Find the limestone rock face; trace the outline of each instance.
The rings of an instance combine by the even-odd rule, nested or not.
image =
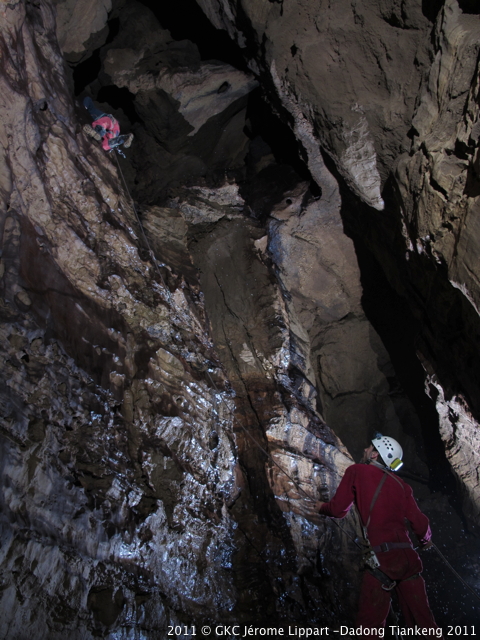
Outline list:
[[[141,70],[142,63],[132,51],[133,58],[129,55],[130,51],[110,49],[105,60],[105,72],[110,75],[114,84],[119,87],[126,87],[135,95],[142,92],[144,102],[148,102],[150,92],[164,92],[174,101],[179,103],[178,111],[192,128],[188,135],[193,136],[209,118],[217,115],[227,109],[232,103],[248,94],[257,85],[256,81],[245,74],[226,65],[210,63],[200,64],[197,70],[171,72],[168,68],[159,69],[155,78],[149,73],[143,74]]]
[[[452,459],[453,467],[466,483],[467,509],[478,517],[480,500],[475,445],[479,419],[478,392],[479,375],[478,360],[479,301],[477,212],[479,191],[478,146],[479,133],[478,60],[480,25],[478,11],[469,4],[452,0],[434,3],[384,1],[314,2],[296,4],[219,0],[197,0],[215,27],[225,29],[244,51],[250,67],[270,91],[270,101],[289,124],[305,156],[312,178],[320,185],[321,149],[332,158],[339,175],[354,197],[345,188],[341,215],[353,238],[367,245],[383,268],[391,284],[403,298],[419,325],[416,345],[420,359],[434,386],[440,385],[446,405],[439,411],[443,422],[450,402],[469,407],[471,430],[460,446],[464,460],[472,460],[468,479]],[[455,417],[445,433],[455,431]],[[449,437],[444,442],[450,451]]]
[[[56,31],[59,45],[63,53],[71,60],[78,61],[92,50],[104,43],[108,32],[107,25],[108,15],[112,8],[112,0],[104,0],[100,2],[93,0],[82,2],[75,0],[57,0],[56,5]]]
[[[188,40],[176,41],[160,24],[152,12],[139,2],[129,2],[118,11],[120,28],[115,38],[101,49],[102,68],[98,79],[87,88],[95,98],[104,94],[112,87],[123,90],[127,94],[137,121],[133,129],[139,143],[133,150],[135,195],[141,194],[141,200],[153,204],[157,202],[167,186],[191,183],[201,177],[214,174],[224,175],[225,170],[237,171],[243,166],[248,147],[248,137],[244,134],[247,96],[258,84],[254,77],[227,64],[216,61],[201,61],[197,46]],[[104,109],[114,113],[120,122],[125,121],[125,114],[105,104]]]
[[[465,484],[473,512],[479,515],[480,485],[478,475],[478,423],[479,417],[478,388],[479,366],[470,359],[477,351],[478,321],[480,294],[479,230],[478,226],[479,192],[476,186],[478,179],[478,125],[480,100],[478,55],[479,51],[480,16],[464,13],[457,2],[446,2],[435,25],[434,36],[433,61],[427,77],[422,85],[413,119],[413,142],[411,150],[398,159],[395,175],[399,190],[401,224],[405,230],[404,256],[414,262],[424,259],[434,264],[455,291],[444,284],[445,294],[431,303],[428,315],[437,315],[437,325],[449,325],[449,309],[460,304],[464,337],[450,350],[449,361],[442,357],[446,347],[437,345],[433,358],[423,351],[429,373],[434,369],[433,384],[439,393],[437,400],[447,455]],[[445,330],[438,327],[435,334],[445,335]],[[470,416],[463,421],[464,410]],[[420,287],[425,291],[426,281]]]
[[[341,523],[318,517],[312,504],[331,498],[344,472],[377,428],[399,438],[420,487],[427,483],[420,421],[399,383],[382,339],[365,315],[359,239],[372,252],[420,325],[415,346],[427,374],[427,389],[436,404],[447,455],[465,487],[471,520],[478,516],[478,366],[475,360],[478,319],[475,205],[480,177],[476,138],[478,126],[478,16],[463,2],[376,1],[279,3],[262,1],[198,0],[213,23],[227,30],[245,51],[251,74],[223,62],[202,60],[195,43],[175,40],[143,4],[130,0],[102,3],[40,0],[35,3],[2,1],[0,93],[0,478],[0,636],[20,640],[31,637],[48,640],[164,638],[170,625],[265,624],[353,624],[360,576],[359,521],[353,512]],[[125,158],[106,152],[82,133],[87,114],[69,92],[64,61],[76,66],[96,49],[101,72],[78,93],[90,95],[136,137]],[[302,158],[302,176],[278,161],[265,141],[248,133],[247,98],[259,83],[294,137]],[[446,497],[435,497],[433,511],[450,515]]]
[[[350,619],[354,591],[327,578],[356,562],[338,530],[323,521],[324,536],[290,511],[287,504],[306,501],[302,489],[314,498],[334,489],[351,457],[313,407],[310,383],[290,380],[290,362],[297,357],[283,296],[254,244],[265,233],[242,214],[243,202],[236,186],[182,191],[165,207],[145,207],[142,213],[146,236],[124,190],[117,162],[83,135],[69,95],[61,57],[54,43],[54,12],[48,3],[7,5],[0,29],[4,68],[1,78],[2,116],[1,230],[2,234],[1,421],[1,633],[4,637],[71,638],[160,637],[171,623],[251,620],[252,613],[267,620],[313,620],[316,616],[309,602],[317,602],[325,619]],[[352,519],[343,526],[354,536],[357,523]],[[333,555],[326,557],[322,551],[327,543]],[[16,57],[19,42],[24,55]]]
[[[1,80],[4,99],[2,127],[4,167],[8,169],[2,184],[2,409],[2,573],[8,587],[2,593],[2,635],[61,638],[69,629],[75,638],[103,634],[113,625],[125,626],[132,612],[150,629],[165,628],[169,607],[204,606],[209,598],[219,607],[232,608],[231,589],[216,582],[226,570],[231,523],[224,528],[221,503],[209,503],[207,485],[221,481],[227,503],[233,494],[234,444],[221,430],[230,420],[228,395],[218,410],[204,372],[212,357],[212,345],[206,332],[203,307],[194,286],[187,294],[185,281],[141,257],[140,231],[112,160],[78,135],[71,102],[62,85],[62,60],[43,36],[54,29],[53,13],[47,4],[27,9],[23,6],[8,7],[2,29],[2,47],[11,53]],[[213,552],[212,576],[204,583],[191,575],[194,546],[202,559],[198,571],[210,571],[202,563]],[[24,48],[23,72],[32,82],[19,85],[11,46],[20,39]],[[171,528],[181,547],[194,535],[195,543],[184,556],[168,552],[175,539],[165,534]],[[207,418],[216,436],[214,445],[193,430]],[[224,376],[213,364],[212,374],[223,391]],[[170,591],[176,595],[166,609],[161,593]],[[16,597],[16,580],[21,580],[23,597]],[[178,586],[167,585],[162,577],[169,574]],[[46,58],[35,58],[38,45]],[[202,582],[211,596],[197,590]],[[190,512],[188,505],[192,500],[199,506]],[[25,609],[37,612],[26,619]]]
[[[272,3],[251,1],[242,4],[229,0],[197,0],[217,28],[224,28],[244,47],[252,69],[273,84],[278,97],[294,120],[305,120],[312,133],[312,144],[321,144],[333,157],[338,169],[349,185],[365,202],[379,210],[383,210],[382,185],[399,151],[409,147],[408,136],[417,90],[428,61],[426,40],[432,23],[423,15],[420,3],[415,0],[401,3],[391,0],[344,2],[306,2],[299,4]]]
[[[317,402],[328,424],[332,425],[356,459],[360,459],[372,428],[398,436],[402,429],[389,395],[387,376],[395,376],[387,354],[379,338],[365,316],[361,304],[362,288],[353,243],[344,233],[340,214],[341,200],[338,186],[319,156],[316,165],[316,180],[322,191],[322,196],[309,202],[305,195],[307,185],[301,184],[293,191],[285,193],[284,199],[273,208],[269,225],[268,251],[279,270],[281,282],[290,295],[289,311],[295,319],[295,342],[305,345],[304,361],[296,364],[310,381],[313,390],[319,389]]]

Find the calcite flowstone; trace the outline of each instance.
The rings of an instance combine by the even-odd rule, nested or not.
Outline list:
[[[290,362],[295,352],[287,327],[289,319],[279,287],[254,245],[264,233],[241,214],[242,201],[235,187],[187,190],[167,207],[145,207],[135,212],[123,188],[118,163],[81,133],[54,38],[55,22],[52,7],[46,0],[36,4],[8,3],[0,28],[3,63],[0,84],[2,291],[1,359],[1,568],[2,578],[0,634],[18,639],[30,635],[40,638],[158,638],[171,623],[250,620],[252,615],[272,621],[348,618],[353,608],[353,591],[337,587],[323,576],[355,562],[344,538],[324,523],[324,537],[285,508],[285,497],[297,502],[300,483],[312,492],[338,484],[338,466],[352,461],[341,443],[311,405],[309,383],[299,393],[288,380]],[[303,478],[291,484],[279,479],[280,462],[286,478],[297,465]],[[288,438],[268,429],[283,422]],[[334,552],[330,558],[316,556],[327,544]],[[353,534],[356,525],[353,519],[345,525]]]
[[[414,318],[416,337],[414,349],[428,376],[433,376],[442,389],[443,410],[437,400],[441,423],[448,419],[450,402],[466,402],[472,431],[469,438],[456,440],[464,460],[473,461],[468,473],[449,456],[453,469],[465,485],[466,511],[477,515],[480,497],[469,440],[475,442],[480,417],[478,348],[479,316],[478,236],[479,160],[479,68],[480,16],[471,3],[454,0],[428,3],[415,0],[399,3],[394,0],[284,3],[226,0],[197,0],[214,26],[227,31],[243,50],[249,66],[262,83],[271,104],[293,131],[314,181],[326,191],[321,179],[324,152],[334,161],[329,165],[343,184],[342,217],[350,237],[373,253],[389,282],[405,302],[405,320]],[[298,288],[301,276],[301,260],[293,285]],[[440,435],[456,429],[454,423]],[[446,436],[445,445],[449,450],[451,440]],[[284,243],[296,244],[293,236]]]

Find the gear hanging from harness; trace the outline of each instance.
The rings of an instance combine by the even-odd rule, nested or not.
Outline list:
[[[364,560],[370,573],[382,583],[382,588],[387,591],[394,589],[397,583],[391,579],[379,569],[380,563],[377,557],[376,553],[402,548],[414,548],[408,543],[388,542],[372,547],[368,538],[367,529],[373,508],[388,474],[401,485],[400,481],[384,467],[377,465],[385,472],[378,486],[369,509],[369,515],[366,525],[362,525],[364,537],[363,550]],[[310,501],[315,502],[315,499],[308,495],[282,467],[267,453],[247,431],[248,436],[253,440],[255,444],[280,470],[284,475],[288,477],[301,493]],[[133,200],[127,186],[117,158],[117,165],[126,190],[132,201],[133,208],[156,269],[159,271],[157,262],[146,237]],[[126,148],[130,147],[134,137],[132,133],[125,136],[115,136],[118,140],[107,150],[114,150],[125,158],[125,154],[120,149],[121,143]],[[433,547],[444,563],[471,592],[480,601],[480,596],[455,570],[435,545]],[[85,125],[84,130],[87,135],[99,141],[102,139],[100,132],[89,125]],[[382,442],[374,442],[375,446],[379,449],[379,444],[388,448],[390,439],[378,434],[374,437]],[[360,543],[343,529],[337,521],[333,520],[340,530],[355,543],[357,547],[362,548]],[[391,468],[397,470],[402,466],[401,457],[392,456],[396,458],[391,464]],[[159,272],[162,281],[167,291],[171,303],[171,296],[162,276]],[[420,574],[414,574],[403,582],[418,578]],[[218,390],[208,371],[207,372],[213,386],[218,394]],[[109,114],[102,114],[102,116],[113,117]],[[220,396],[222,403],[224,399]]]
[[[377,487],[370,504],[367,522],[362,524],[362,528],[365,545],[364,556],[364,561],[368,571],[376,578],[380,581],[384,590],[389,591],[393,590],[397,583],[380,569],[380,563],[376,554],[394,549],[405,548],[412,548],[411,544],[404,542],[386,542],[372,547],[368,535],[368,527],[370,523],[372,512],[384,484],[388,476],[392,477],[403,488],[401,481],[396,478],[393,474],[389,472],[380,464],[373,463],[383,471],[383,475]],[[410,580],[419,575],[417,574],[408,578]],[[361,522],[362,520],[359,514]]]

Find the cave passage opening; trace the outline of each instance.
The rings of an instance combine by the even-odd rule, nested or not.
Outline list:
[[[118,17],[114,17],[107,22],[108,34],[105,42],[91,53],[91,55],[77,64],[71,64],[75,96],[79,96],[86,88],[90,84],[94,82],[98,77],[101,71],[102,62],[101,59],[101,53],[102,47],[111,43],[119,33],[120,27],[120,21]]]
[[[217,61],[225,63],[250,75],[251,74],[241,49],[229,36],[226,31],[214,27],[194,0],[181,0],[175,3],[159,4],[151,0],[138,0],[138,2],[150,10],[163,28],[167,29],[176,41],[189,40],[197,46],[202,61]],[[312,196],[316,198],[321,197],[321,191],[312,178],[293,132],[281,119],[268,104],[265,89],[261,86],[250,92],[247,103],[246,124],[244,132],[251,141],[255,141],[257,147],[266,145],[274,158],[274,162],[279,166],[279,183],[286,174],[286,166],[291,167],[297,175],[296,182],[305,181],[309,183]],[[96,100],[100,103],[109,105],[114,109],[121,109],[132,125],[137,122],[144,123],[135,108],[135,97],[127,88],[114,85],[105,85],[98,82],[102,67],[102,49],[113,42],[120,29],[120,21],[118,17],[113,17],[107,22],[108,33],[105,43],[94,51],[84,60],[77,64],[71,63],[75,96],[80,99],[84,93],[88,93],[90,85],[97,90]],[[247,200],[249,189],[241,175],[236,175],[242,189]],[[248,179],[248,165],[251,160],[253,144],[250,148],[250,152],[245,159]],[[274,170],[271,166],[266,181],[270,182]],[[294,176],[290,176],[290,181],[295,180]]]
[[[358,262],[362,291],[362,307],[368,320],[380,337],[395,371],[396,380],[388,380],[394,395],[397,382],[414,407],[421,429],[420,433],[406,425],[404,432],[415,440],[419,457],[428,465],[428,489],[433,493],[439,492],[447,496],[449,503],[468,529],[468,524],[462,509],[460,489],[445,452],[445,447],[440,434],[439,419],[434,400],[434,394],[426,395],[425,372],[417,354],[416,342],[421,329],[420,322],[412,313],[406,300],[394,289],[380,263],[362,235],[362,220],[367,221],[372,216],[380,215],[384,216],[386,212],[374,212],[351,192],[330,158],[324,153],[325,164],[338,181],[342,198],[342,216],[345,232],[353,241]],[[408,461],[398,475],[405,474],[408,478]],[[387,203],[392,201],[387,196]]]
[[[444,447],[440,436],[438,415],[433,400],[425,393],[425,372],[415,353],[415,343],[419,328],[418,322],[412,315],[405,300],[391,287],[381,266],[359,237],[354,238],[355,249],[360,268],[363,293],[362,298],[362,305],[367,317],[381,338],[394,367],[396,375],[403,389],[414,406],[422,428],[422,456],[426,460],[429,471],[429,486],[432,492],[439,491],[448,495],[459,513],[461,508],[458,499],[456,481],[445,454]],[[415,432],[411,431],[407,433],[415,438]]]
[[[172,37],[177,41],[189,40],[197,45],[202,61],[215,60],[227,63],[247,73],[248,69],[240,48],[229,36],[225,30],[215,28],[195,0],[177,0],[173,2],[159,2],[155,0],[137,0],[151,10],[163,28],[168,29]]]
[[[424,372],[415,354],[415,323],[402,302],[389,284],[380,266],[355,231],[352,235],[356,248],[364,293],[362,301],[366,316],[382,339],[403,388],[416,410],[423,429],[422,440],[430,443],[424,454],[430,471],[430,489],[447,493],[456,503],[456,486],[439,434],[437,413],[433,401],[426,395],[424,387]],[[300,147],[290,127],[269,105],[264,87],[260,86],[249,94],[245,132],[252,143],[259,138],[270,149],[275,161],[264,181],[267,185],[272,179],[282,181],[286,177],[294,183],[295,179],[308,181],[313,197],[321,197],[321,191],[313,181]],[[215,60],[227,63],[238,69],[249,72],[240,47],[232,41],[225,31],[214,27],[194,0],[180,0],[174,3],[157,3],[152,0],[138,0],[146,7],[151,10],[163,28],[168,29],[175,40],[191,40],[198,48],[202,61]],[[112,85],[100,87],[97,100],[110,104],[114,109],[122,108],[131,124],[141,120],[135,112],[133,96],[127,89]],[[97,79],[101,69],[101,46],[87,59],[74,67],[75,95],[79,95]],[[106,45],[113,41],[119,30],[119,18],[113,18],[108,22],[109,32]],[[241,188],[248,201],[249,178],[247,169]],[[424,3],[424,10],[433,14],[438,10],[436,2]],[[343,184],[344,198],[354,210],[357,206]],[[342,186],[342,180],[329,158],[325,158],[328,166]],[[265,216],[259,215],[260,222],[265,222]]]
[[[429,471],[428,485],[432,492],[439,491],[447,495],[454,509],[462,516],[457,484],[446,455],[443,443],[440,436],[438,416],[434,402],[425,392],[425,373],[416,355],[415,343],[418,327],[404,300],[394,291],[380,265],[356,231],[352,235],[360,268],[363,291],[362,304],[365,314],[379,335],[388,353],[402,388],[415,409],[422,427],[422,433],[407,433],[416,440],[420,456],[427,464]],[[290,127],[274,111],[266,98],[266,90],[261,86],[250,94],[247,110],[247,134],[252,141],[259,138],[269,146],[276,161],[282,170],[275,174],[281,179],[287,176],[286,167],[291,167],[300,179],[308,181],[314,197],[321,197],[321,190],[317,191],[299,145]],[[168,16],[159,5],[155,11],[159,21],[170,29],[173,36],[192,39],[203,54],[244,69],[238,62],[242,54],[240,48],[228,38],[227,34],[218,30],[211,31],[211,27],[198,29],[193,25],[179,19],[179,14],[170,5]],[[334,174],[342,187],[343,201],[348,203],[346,208],[355,211],[358,207],[330,159],[325,157],[327,165]],[[433,20],[440,9],[439,2],[424,2],[423,9]],[[177,5],[186,9],[194,0],[183,0]],[[243,190],[247,198],[249,186],[245,185]],[[225,48],[225,36],[231,43]],[[152,0],[142,0],[148,7]],[[279,104],[277,109],[281,114],[282,108]]]

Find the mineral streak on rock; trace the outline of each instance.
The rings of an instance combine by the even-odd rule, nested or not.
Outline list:
[[[311,406],[309,384],[294,392],[287,381],[292,349],[283,295],[253,246],[260,233],[239,210],[244,206],[236,187],[186,190],[166,208],[146,207],[142,214],[154,256],[150,254],[127,194],[122,189],[116,162],[81,134],[56,44],[54,12],[49,2],[6,4],[1,29],[2,65],[2,296],[1,357],[2,577],[1,632],[4,637],[82,638],[142,635],[155,638],[186,615],[190,621],[250,619],[252,612],[270,619],[311,617],[305,597],[324,603],[327,617],[352,605],[348,590],[339,604],[331,587],[322,586],[315,556],[326,540],[317,540],[315,529],[300,530],[295,515],[284,515],[275,498],[298,500],[295,487],[279,479],[276,458],[291,471],[299,464],[321,469],[322,485],[333,487],[339,478],[334,460],[349,460],[344,448]],[[288,423],[289,439],[268,438],[268,424]],[[332,549],[346,545],[337,532],[329,533]],[[236,290],[225,276],[237,270]],[[235,242],[240,248],[238,262],[232,260]],[[298,566],[310,577],[297,579]],[[214,235],[209,234],[208,224],[217,224]],[[288,612],[280,603],[291,600]]]
[[[351,513],[340,526],[313,513],[313,499],[327,500],[376,427],[400,439],[412,469],[423,483],[429,471],[415,449],[422,440],[420,421],[398,381],[387,351],[364,311],[365,277],[359,259],[367,246],[418,324],[415,347],[427,375],[427,390],[436,404],[446,455],[466,491],[465,512],[472,522],[479,516],[478,439],[478,291],[479,103],[478,64],[480,17],[455,0],[436,3],[348,0],[294,3],[222,0],[197,0],[215,27],[226,30],[242,49],[255,77],[223,62],[203,60],[196,43],[175,40],[148,8],[135,0],[11,2],[0,2],[0,290],[0,469],[0,636],[11,639],[164,638],[169,625],[261,623],[344,624],[354,619],[360,557],[352,541],[359,533],[359,521]],[[64,59],[75,66],[96,51],[101,72],[82,89],[136,134],[126,160],[105,152],[81,133],[87,115],[73,99]],[[252,139],[246,101],[257,85],[294,135],[302,165],[302,176],[278,162],[265,140]],[[114,89],[123,92],[121,109],[99,99]],[[449,507],[444,495],[437,500],[443,515]]]
[[[448,403],[461,396],[470,408],[473,440],[479,420],[478,387],[480,376],[477,353],[479,324],[478,227],[479,168],[478,151],[480,18],[476,9],[456,0],[434,3],[406,2],[401,5],[392,1],[272,3],[197,0],[215,27],[225,29],[244,50],[250,66],[265,88],[271,103],[293,130],[313,178],[322,187],[322,151],[332,158],[335,171],[357,198],[343,188],[341,217],[356,244],[366,245],[382,266],[391,285],[405,300],[418,326],[416,348],[427,375],[435,374],[446,403],[441,420],[446,418]],[[469,511],[477,512],[478,484],[462,474]],[[382,219],[371,208],[385,211]],[[470,459],[467,443],[464,456]]]

